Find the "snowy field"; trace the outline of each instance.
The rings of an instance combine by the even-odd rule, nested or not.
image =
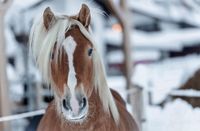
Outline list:
[[[145,130],[143,131],[199,131],[200,129],[200,108],[197,108],[193,109],[191,105],[190,105],[184,101],[179,99],[176,100],[167,104],[163,109],[160,107],[154,107],[150,106],[146,107],[146,114],[147,122],[144,128]]]

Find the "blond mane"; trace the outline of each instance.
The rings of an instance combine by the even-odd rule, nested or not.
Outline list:
[[[116,123],[118,123],[119,119],[119,114],[117,106],[108,86],[106,79],[105,71],[98,53],[96,47],[95,43],[90,34],[80,22],[76,20],[66,16],[65,17],[61,16],[56,16],[56,22],[52,27],[52,28],[47,31],[44,26],[43,21],[43,19],[41,18],[35,22],[32,28],[30,36],[30,51],[33,57],[36,61],[36,63],[44,79],[47,84],[52,85],[53,81],[51,77],[50,63],[51,61],[51,53],[56,43],[57,48],[55,49],[60,50],[65,39],[65,34],[71,26],[72,25],[77,25],[79,28],[82,34],[93,44],[94,48],[94,52],[92,57],[93,63],[93,82],[95,89],[98,93],[104,109],[106,112],[111,113]],[[55,53],[56,56],[60,53]]]

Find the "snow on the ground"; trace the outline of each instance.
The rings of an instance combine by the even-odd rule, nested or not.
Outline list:
[[[200,131],[200,108],[197,108],[193,109],[189,104],[182,100],[178,99],[168,104],[163,109],[160,107],[150,106],[147,108],[146,109],[147,120],[146,127],[144,128],[148,129],[144,131]]]

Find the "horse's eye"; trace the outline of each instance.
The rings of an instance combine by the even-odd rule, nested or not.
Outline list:
[[[88,51],[88,56],[91,56],[93,51],[93,49],[91,47]]]

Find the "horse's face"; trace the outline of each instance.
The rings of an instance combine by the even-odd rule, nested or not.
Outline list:
[[[58,97],[56,98],[60,104],[60,109],[65,118],[69,121],[75,122],[79,122],[83,120],[87,117],[87,115],[89,108],[88,100],[93,90],[92,77],[93,73],[92,71],[93,67],[92,60],[93,47],[91,43],[81,32],[78,26],[72,26],[65,34],[65,39],[62,45],[61,49],[58,53],[57,58],[55,56],[56,51],[55,47],[52,51],[51,62],[51,69],[52,79],[54,83],[55,89],[57,93],[56,93]],[[88,7],[84,5],[77,16],[71,18],[79,20],[87,30],[90,22],[90,15]],[[44,24],[47,29],[50,27],[54,18],[53,13],[47,8],[44,13]]]

